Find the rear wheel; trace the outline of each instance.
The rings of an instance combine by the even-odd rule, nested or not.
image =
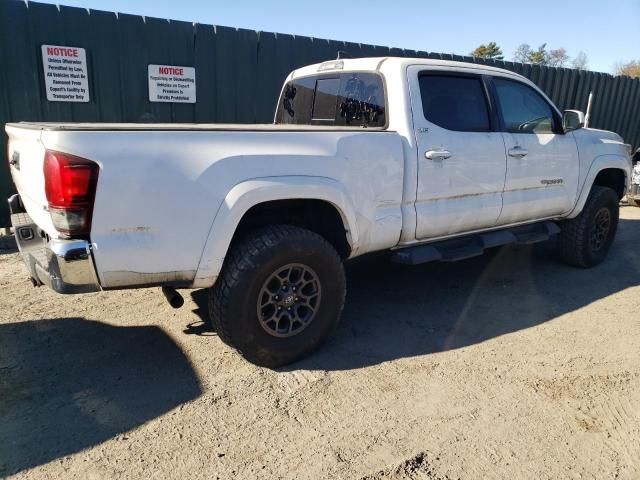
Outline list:
[[[619,216],[619,201],[616,193],[611,188],[594,185],[591,191],[582,212],[574,219],[563,221],[560,226],[559,245],[560,254],[564,261],[572,265],[586,268],[594,266],[600,263],[606,258],[616,234]]]
[[[342,262],[336,251],[325,239],[311,231],[288,225],[276,225],[259,230],[249,235],[232,247],[221,273],[209,296],[209,315],[213,326],[222,340],[239,351],[246,359],[260,366],[275,367],[293,362],[311,353],[335,330],[344,304],[345,292],[345,277]]]

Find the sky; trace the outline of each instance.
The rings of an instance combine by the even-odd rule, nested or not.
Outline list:
[[[480,44],[495,41],[503,50],[506,60],[511,60],[516,47],[524,42],[535,48],[544,43],[550,48],[564,47],[572,58],[582,51],[587,53],[589,70],[613,73],[616,64],[640,58],[640,0],[540,0],[525,2],[514,0],[450,0],[446,1],[418,0],[226,0],[39,0],[43,2],[186,21],[379,45],[437,52],[467,55]]]

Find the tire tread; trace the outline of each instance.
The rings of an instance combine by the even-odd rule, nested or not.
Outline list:
[[[255,258],[277,247],[284,240],[295,240],[301,244],[307,241],[312,241],[320,246],[322,253],[328,261],[342,264],[340,257],[332,245],[319,235],[311,231],[291,225],[278,224],[261,228],[239,240],[236,244],[230,248],[220,274],[209,295],[209,316],[213,328],[224,343],[234,348],[238,347],[239,339],[234,338],[230,327],[233,320],[229,313],[232,307],[232,294],[242,280],[244,276],[252,273],[257,266],[254,262]],[[344,305],[345,291],[344,287],[342,297],[339,301]],[[241,352],[246,358],[248,352]],[[344,273],[340,281],[344,282]]]
[[[579,267],[586,268],[594,265],[588,254],[588,230],[590,226],[591,218],[602,205],[610,199],[606,197],[615,196],[617,201],[617,197],[614,191],[607,187],[594,185],[582,211],[578,216],[572,219],[566,220],[561,223],[561,232],[559,236],[559,253],[561,258],[568,264]],[[615,225],[611,228],[617,227],[617,220]]]

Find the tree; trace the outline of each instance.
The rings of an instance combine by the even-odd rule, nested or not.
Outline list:
[[[547,65],[557,67],[564,67],[569,61],[569,56],[565,48],[561,47],[561,48],[550,50],[547,55]]]
[[[546,65],[548,62],[548,55],[546,49],[546,43],[539,46],[537,50],[531,52],[529,56],[529,63],[540,65]]]
[[[502,60],[504,59],[503,53],[500,47],[494,42],[490,42],[487,44],[482,44],[469,54],[475,57],[487,59]]]
[[[616,75],[621,76],[627,76],[635,78],[640,78],[640,60],[633,60],[626,63],[621,62],[617,64],[615,68],[616,72]]]
[[[521,63],[530,63],[530,58],[532,50],[529,44],[524,43],[519,45],[514,53],[513,57],[513,61]]]
[[[561,47],[555,49],[547,50],[547,45],[545,42],[534,51],[529,44],[524,43],[518,46],[513,56],[514,61],[522,63],[528,63],[537,65],[559,67],[565,67],[571,60],[565,48]],[[585,69],[587,64],[587,58],[585,53],[581,51],[573,62],[573,68]]]
[[[532,49],[529,44],[522,44],[518,46],[514,54],[513,59],[514,61],[522,63],[529,63],[541,65],[546,65],[548,60],[548,55],[546,49],[546,43],[540,46],[536,51]]]
[[[587,55],[582,51],[580,51],[577,56],[573,59],[572,63],[572,67],[575,69],[580,70],[585,70],[588,68],[588,64]]]

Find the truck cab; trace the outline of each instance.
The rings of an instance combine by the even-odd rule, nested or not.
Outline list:
[[[275,119],[276,123],[297,124],[321,124],[313,116],[319,102],[327,98],[327,90],[333,88],[330,120],[321,120],[324,125],[344,125],[344,111],[340,111],[341,99],[355,98],[366,110],[371,103],[379,112],[376,124],[361,121],[362,128],[386,128],[401,134],[405,156],[401,245],[444,238],[461,233],[577,214],[576,204],[585,191],[581,188],[595,154],[625,155],[622,139],[614,133],[581,128],[580,118],[572,127],[564,121],[563,115],[535,84],[515,73],[487,66],[445,61],[387,58],[377,60],[378,79],[367,71],[373,67],[370,59],[328,62],[294,71],[288,78],[282,93]],[[624,168],[611,171],[611,185],[619,196],[623,196],[628,180]],[[304,93],[296,98],[298,109],[308,112],[306,116],[287,114],[288,97],[295,89]],[[360,90],[352,86],[353,93],[346,87],[364,81]],[[571,121],[577,112],[567,113]],[[380,98],[386,84],[386,96]]]

